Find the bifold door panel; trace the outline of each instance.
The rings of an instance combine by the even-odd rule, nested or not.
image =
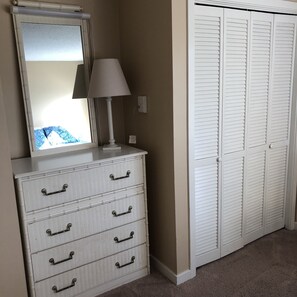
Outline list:
[[[189,110],[189,128],[190,146],[189,150],[191,198],[195,206],[195,245],[196,267],[229,254],[244,245],[266,234],[284,227],[287,175],[288,149],[290,130],[293,71],[296,37],[296,17],[215,7],[194,5],[195,13],[192,39],[194,68],[193,73],[193,94]]]

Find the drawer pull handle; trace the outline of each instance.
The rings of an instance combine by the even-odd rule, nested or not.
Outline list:
[[[40,191],[42,192],[44,196],[48,196],[60,193],[66,192],[67,187],[68,189],[68,184],[64,184],[61,190],[56,191],[52,192],[49,192],[49,194],[45,188],[44,188]]]
[[[52,265],[56,265],[62,263],[73,259],[74,251],[72,251],[69,253],[69,257],[65,259],[55,262],[54,258],[49,259],[49,261]]]
[[[127,263],[122,265],[118,262],[115,263],[115,266],[120,269],[121,268],[125,267],[134,263],[135,261],[135,256],[132,256],[131,259],[131,261]]]
[[[53,236],[64,233],[70,231],[70,229],[72,226],[72,224],[70,223],[68,223],[65,230],[60,231],[53,233],[52,233],[51,229],[47,229],[46,232],[49,236]]]
[[[57,286],[53,286],[52,289],[55,293],[58,293],[67,289],[74,287],[77,280],[76,278],[73,278],[70,285],[66,287],[59,289],[58,290]]]
[[[114,177],[113,173],[112,175],[111,173],[110,176],[109,176],[112,181],[113,179],[113,181],[122,179],[129,178],[129,177],[131,173],[131,172],[132,171],[128,170],[125,176],[118,177]]]
[[[131,213],[132,209],[132,206],[129,206],[128,211],[122,213],[116,214],[118,213],[114,210],[112,211],[112,215],[115,217],[117,217],[125,215]]]
[[[130,236],[121,240],[118,239],[118,237],[115,237],[114,240],[116,243],[120,243],[128,240],[133,239],[134,234],[133,230],[130,234]]]

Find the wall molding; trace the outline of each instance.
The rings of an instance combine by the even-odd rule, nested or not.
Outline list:
[[[151,265],[155,268],[163,275],[173,283],[176,285],[179,285],[195,277],[196,275],[196,269],[192,270],[188,270],[181,273],[177,275],[178,274],[176,274],[164,264],[156,258],[154,256],[150,255],[151,263]]]

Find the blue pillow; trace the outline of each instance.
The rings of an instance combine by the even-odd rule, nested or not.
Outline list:
[[[56,132],[63,141],[63,143],[75,143],[79,142],[79,140],[73,136],[64,128],[60,126],[49,126],[51,127],[47,127],[43,128],[45,136],[47,137],[49,136],[51,132]]]
[[[35,142],[35,146],[37,150],[38,148],[38,151],[47,140],[46,136],[43,129],[42,128],[40,129],[36,129],[34,130]]]

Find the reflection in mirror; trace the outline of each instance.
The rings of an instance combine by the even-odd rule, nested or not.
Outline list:
[[[91,142],[91,138],[87,100],[72,100],[72,96],[74,85],[77,65],[83,63],[83,57],[80,26],[73,26],[23,23],[22,26],[24,49],[33,120],[35,143],[36,149],[39,150],[57,147],[67,144],[74,144]]]
[[[93,101],[81,95],[75,96],[76,74],[78,69],[83,73],[84,83],[88,82],[88,60],[86,60],[86,49],[87,43],[83,28],[83,21],[78,19],[69,19],[24,15],[15,15],[15,20],[19,54],[25,102],[26,115],[32,156],[42,155],[90,147],[97,145],[96,128],[94,117]]]
[[[72,98],[75,99],[87,98],[87,89],[85,77],[85,65],[83,64],[78,64],[77,67],[75,80]]]

